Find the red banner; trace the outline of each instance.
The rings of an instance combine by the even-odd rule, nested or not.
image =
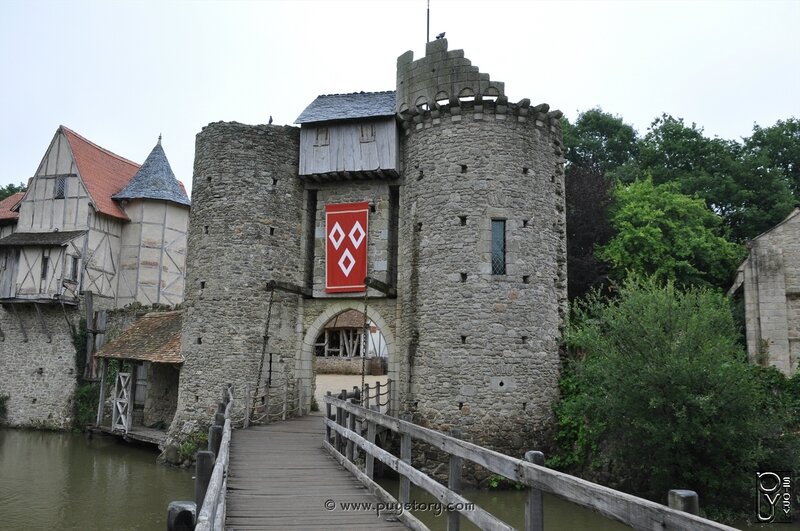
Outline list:
[[[344,204],[332,204],[326,205],[326,281],[325,292],[330,293],[365,292],[364,278],[367,274],[367,243],[369,202]]]

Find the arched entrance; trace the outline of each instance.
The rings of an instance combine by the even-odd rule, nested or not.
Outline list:
[[[353,331],[356,318],[363,327],[363,304],[356,301],[336,301],[325,308],[307,328],[303,340],[301,355],[297,372],[304,390],[303,395],[311,397],[315,391],[316,363],[317,354],[324,346],[320,341],[327,334],[329,341],[329,355],[336,353],[337,357],[353,359],[353,364],[358,366],[357,375],[353,375],[352,382],[344,388],[352,389],[353,382],[360,387],[360,355],[361,346],[356,344]],[[399,368],[397,361],[395,340],[393,331],[374,305],[368,305],[366,314],[369,321],[380,333],[370,333],[368,344],[368,354],[373,353],[379,355],[385,353],[387,372],[386,376],[394,382],[390,398],[393,406],[397,404],[397,387]],[[318,400],[320,409],[324,410],[324,404]],[[366,369],[368,375],[371,367],[367,364]],[[346,356],[338,356],[342,352]]]

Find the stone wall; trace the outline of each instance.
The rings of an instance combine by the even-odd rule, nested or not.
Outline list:
[[[403,318],[401,351],[408,354],[410,397],[408,405],[418,422],[445,431],[458,426],[466,438],[511,454],[535,447],[551,420],[560,369],[558,343],[566,311],[566,267],[563,163],[559,112],[548,113],[548,105],[531,107],[527,100],[512,105],[502,96],[495,101],[459,101],[451,98],[447,106],[404,113],[405,145],[405,179],[401,194],[401,235],[399,292]],[[493,275],[491,262],[491,220],[506,220],[506,275]],[[407,94],[416,94],[416,78],[398,78]],[[428,55],[446,52],[446,42],[428,45]],[[459,90],[455,81],[447,86],[450,92]],[[443,79],[459,79],[442,73]]]
[[[221,122],[208,125],[197,136],[188,244],[184,318],[182,332],[182,353],[186,361],[181,372],[177,412],[170,429],[171,438],[201,428],[209,423],[224,383],[233,383],[240,392],[248,384],[253,388],[257,384],[269,298],[265,285],[272,279],[301,284],[303,280],[301,236],[304,216],[303,188],[297,176],[299,129],[291,127],[257,126]],[[287,367],[288,377],[293,378],[294,360],[300,342],[298,296],[275,291],[269,334],[269,351],[275,353],[275,362]],[[286,357],[290,363],[280,363]]]
[[[788,376],[794,375],[800,365],[800,271],[800,210],[796,210],[776,227],[749,242],[749,255],[741,267],[744,283],[745,308],[748,354],[752,362],[764,362],[777,368]]]
[[[175,412],[177,401],[180,366],[175,366],[168,364],[148,363],[147,374],[147,391],[143,413],[143,424],[147,427],[167,427],[172,422]]]
[[[75,353],[71,331],[66,320],[77,326],[79,319],[78,310],[68,306],[64,312],[60,305],[40,305],[41,316],[50,337],[46,334],[33,305],[18,304],[14,315],[9,304],[0,309],[0,395],[8,395],[6,422],[9,426],[54,429],[67,429],[71,427],[73,412],[73,399],[77,381],[75,370]]]

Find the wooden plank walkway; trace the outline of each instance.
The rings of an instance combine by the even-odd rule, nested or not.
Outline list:
[[[354,477],[335,462],[321,446],[324,435],[323,415],[310,415],[305,417],[234,431],[232,435],[227,490],[226,529],[288,529],[360,530],[375,529],[407,529],[401,522],[387,521],[385,516],[377,517],[375,511],[361,510],[342,510],[340,503],[355,502],[379,502]],[[331,499],[336,505],[333,511],[326,510],[324,503]]]

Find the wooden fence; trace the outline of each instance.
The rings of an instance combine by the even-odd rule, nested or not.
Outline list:
[[[528,452],[524,460],[514,458],[412,423],[409,417],[398,419],[329,395],[325,397],[326,411],[326,435],[322,445],[372,493],[386,504],[410,503],[410,482],[422,488],[448,508],[448,531],[458,531],[461,516],[484,530],[510,530],[514,529],[494,515],[472,503],[461,495],[461,472],[464,459],[528,487],[528,495],[525,507],[525,531],[541,531],[543,527],[542,493],[546,492],[639,530],[658,530],[735,531],[734,528],[546,468],[541,452]],[[423,441],[449,455],[449,476],[447,487],[411,465],[411,440]],[[373,480],[375,458],[400,474],[399,498],[395,498]],[[390,430],[400,437],[400,458],[375,445],[377,426]],[[406,510],[397,517],[413,530],[429,529]],[[365,452],[364,470],[355,465],[357,447]],[[368,425],[366,439],[355,428],[357,418]],[[336,412],[335,421],[331,416],[334,408]]]

